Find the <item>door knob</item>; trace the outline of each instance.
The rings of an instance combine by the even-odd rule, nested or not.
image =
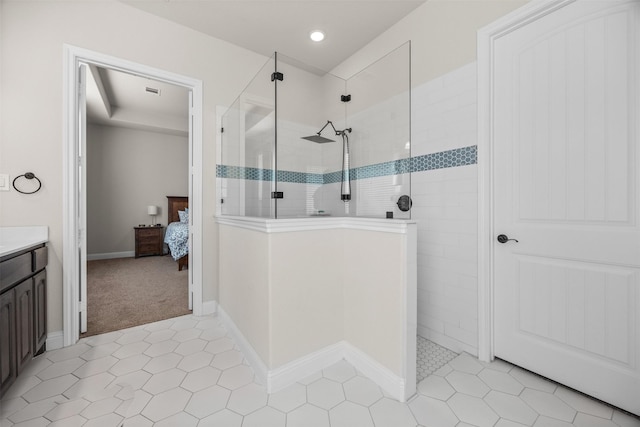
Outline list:
[[[503,234],[501,234],[497,236],[498,243],[499,242],[503,244],[508,242],[509,241],[515,241],[517,244],[518,240],[514,239],[510,239],[507,235]]]

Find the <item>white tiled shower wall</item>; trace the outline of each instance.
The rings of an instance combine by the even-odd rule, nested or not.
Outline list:
[[[408,218],[409,214],[399,210],[395,204],[402,194],[409,194],[409,182],[410,178],[408,174],[399,174],[356,179],[351,181],[352,199],[346,205],[341,199],[341,182],[319,185],[303,183],[278,182],[278,189],[285,192],[285,198],[278,201],[278,217],[311,215],[321,210],[334,216],[354,215],[362,217],[384,218],[387,211],[392,211],[395,218]],[[408,90],[391,98],[373,105],[348,117],[348,126],[354,130],[349,135],[351,169],[371,165],[409,158],[409,101]],[[281,120],[278,130],[278,168],[282,170],[310,173],[323,173],[340,171],[342,167],[342,155],[343,145],[341,137],[333,135],[331,130],[324,132],[325,136],[332,138],[335,142],[319,144],[302,140],[300,136],[313,134],[318,131],[304,126]],[[338,130],[347,126],[341,121],[334,124]]]
[[[477,356],[477,232],[477,165],[464,166],[412,173],[411,191],[413,201],[412,218],[418,222],[418,334],[455,351],[466,351]],[[477,145],[477,120],[476,63],[474,62],[417,87],[412,90],[412,156],[416,156],[469,146]]]

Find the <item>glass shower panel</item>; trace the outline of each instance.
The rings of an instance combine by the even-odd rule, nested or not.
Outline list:
[[[345,107],[339,100],[345,89],[345,81],[339,78],[301,63],[282,54],[277,54],[277,70],[283,74],[283,80],[277,82],[277,181],[278,191],[283,192],[283,198],[277,200],[277,218],[284,218],[314,216],[344,215],[344,205],[340,200],[339,186],[337,191],[333,191],[325,185],[331,174],[340,170],[341,162],[342,138],[337,136],[332,124],[342,129],[345,122]],[[333,122],[325,127],[328,121]],[[320,135],[317,134],[324,127]]]
[[[347,126],[353,129],[350,137],[352,184],[352,208],[358,217],[384,217],[391,211],[394,218],[410,219],[411,177],[410,173],[411,155],[410,128],[410,43],[409,41],[347,80],[347,91],[352,99],[346,103],[347,113]]]
[[[222,159],[218,167],[217,175],[221,182],[222,200],[221,211],[223,215],[232,215],[271,218],[275,218],[275,204],[270,195],[275,188],[275,110],[276,106],[274,85],[271,80],[275,67],[275,57],[271,57],[222,117]]]

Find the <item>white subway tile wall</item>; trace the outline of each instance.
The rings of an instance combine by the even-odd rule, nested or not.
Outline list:
[[[418,334],[456,352],[464,351],[477,355],[477,185],[477,164],[467,165],[412,173],[411,186],[413,205],[410,217],[418,222]],[[477,128],[476,63],[474,62],[415,88],[412,93],[412,157],[477,145]]]

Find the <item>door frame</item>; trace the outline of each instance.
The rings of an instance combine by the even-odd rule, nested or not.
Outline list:
[[[493,131],[494,117],[493,78],[495,58],[494,46],[497,40],[517,29],[541,18],[578,0],[532,0],[531,2],[479,30],[477,36],[478,108],[478,359],[487,362],[493,360],[494,356],[494,245],[495,228],[494,223],[494,180],[494,148]]]
[[[189,165],[189,198],[191,215],[189,276],[193,291],[193,315],[203,315],[202,288],[202,241],[203,219],[202,167],[203,147],[202,117],[203,105],[203,85],[201,80],[144,65],[66,44],[63,47],[63,201],[63,296],[63,347],[75,344],[79,338],[79,268],[80,258],[77,249],[79,238],[78,228],[79,182],[80,178],[77,172],[78,149],[77,142],[79,129],[78,108],[78,66],[80,62],[92,64],[154,79],[187,88],[192,92],[192,104],[190,108]],[[81,190],[86,200],[86,188]]]

